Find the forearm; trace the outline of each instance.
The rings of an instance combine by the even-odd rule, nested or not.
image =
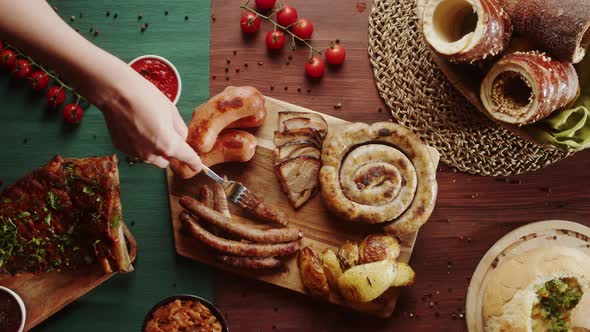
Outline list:
[[[115,57],[97,47],[76,32],[58,16],[45,0],[10,1],[6,0],[0,0],[0,36],[6,39],[24,52],[57,72],[74,86],[78,92],[90,101],[100,107],[109,100],[116,98],[121,91],[125,80],[125,75],[134,74],[129,67]]]

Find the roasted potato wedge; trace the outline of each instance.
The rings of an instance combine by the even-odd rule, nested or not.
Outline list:
[[[401,262],[397,262],[397,269],[395,278],[391,285],[392,287],[396,287],[407,286],[414,284],[415,280],[415,273],[411,267],[407,263]]]
[[[385,259],[396,260],[400,253],[401,248],[398,240],[390,235],[382,234],[373,234],[366,237],[359,245],[359,254],[358,264],[363,264],[380,261]]]
[[[338,289],[338,279],[342,274],[343,272],[340,266],[340,264],[336,255],[332,250],[328,249],[321,255],[322,264],[324,271],[328,284],[332,290]]]
[[[370,263],[355,266],[345,271],[338,279],[338,288],[343,297],[352,302],[366,303],[372,301],[378,297],[389,288],[390,288],[396,277],[396,263],[390,260],[384,260],[376,262]]]
[[[345,271],[357,265],[359,256],[359,249],[357,243],[347,242],[338,249],[337,256],[338,260],[340,264],[342,270]]]
[[[318,256],[310,247],[307,246],[300,250],[298,258],[298,265],[303,284],[312,296],[324,297],[329,296],[330,291],[329,287],[320,258]]]

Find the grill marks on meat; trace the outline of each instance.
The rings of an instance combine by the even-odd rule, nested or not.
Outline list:
[[[190,234],[202,242],[209,247],[219,252],[237,256],[265,257],[280,256],[284,256],[293,254],[299,250],[299,242],[295,241],[286,243],[272,244],[250,243],[225,239],[214,235],[201,226],[191,215],[186,212],[181,212],[180,219],[187,228]]]
[[[208,186],[201,187],[201,202],[185,195],[179,199],[179,204],[186,210],[181,213],[180,218],[188,233],[217,252],[216,257],[219,262],[228,266],[239,269],[260,270],[276,269],[282,266],[282,261],[280,257],[291,255],[299,250],[299,240],[302,236],[301,231],[297,229],[285,227],[286,225],[279,222],[285,218],[272,218],[273,224],[281,227],[279,228],[262,229],[253,225],[237,222],[232,220],[225,194],[221,185],[215,184],[212,189]],[[260,209],[268,209],[262,203]]]
[[[275,132],[274,141],[276,148],[274,154],[275,173],[281,185],[282,189],[286,194],[291,205],[297,209],[304,204],[318,192],[319,186],[318,174],[321,167],[321,150],[323,138],[327,135],[328,127],[326,122],[320,114],[308,112],[279,112],[279,130]]]
[[[231,218],[211,209],[195,200],[187,196],[182,196],[179,201],[180,205],[189,213],[208,223],[229,233],[254,242],[265,243],[281,243],[295,241],[301,237],[301,233],[298,229],[292,228],[276,228],[265,230],[255,228],[242,224],[232,222]]]

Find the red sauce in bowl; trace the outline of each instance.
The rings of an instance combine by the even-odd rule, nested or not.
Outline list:
[[[174,70],[161,60],[153,58],[143,58],[132,63],[131,67],[152,83],[172,101],[174,101],[179,91],[179,83]]]
[[[17,332],[21,325],[23,319],[21,309],[16,299],[10,294],[4,290],[0,290],[0,331],[7,332]]]

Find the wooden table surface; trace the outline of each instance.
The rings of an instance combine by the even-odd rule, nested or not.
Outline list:
[[[590,226],[590,151],[586,151],[538,172],[506,178],[482,177],[456,173],[444,165],[438,173],[439,194],[436,208],[430,220],[421,230],[411,263],[417,274],[417,284],[404,290],[393,318],[382,320],[362,315],[305,296],[219,271],[215,271],[215,300],[227,316],[231,331],[393,331],[466,331],[463,318],[465,298],[470,277],[480,259],[494,242],[511,230],[533,221],[552,219],[572,220]],[[372,4],[365,0],[318,1],[308,0],[292,0],[288,3],[296,7],[301,17],[309,18],[315,24],[314,45],[321,48],[328,45],[329,40],[338,39],[347,47],[347,60],[341,69],[328,69],[320,83],[305,79],[303,67],[308,51],[302,47],[293,52],[287,48],[280,54],[268,54],[264,44],[264,36],[273,27],[264,21],[259,33],[252,38],[244,38],[239,30],[240,0],[212,0],[210,84],[211,94],[219,93],[226,85],[252,85],[258,87],[264,94],[351,121],[372,122],[389,120],[388,112],[377,92],[368,56],[368,18]],[[341,109],[334,108],[340,102]]]

